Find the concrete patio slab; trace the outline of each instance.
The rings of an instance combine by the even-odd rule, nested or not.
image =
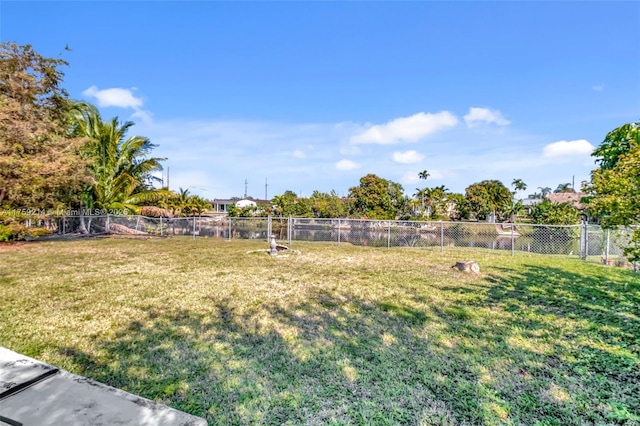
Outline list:
[[[31,358],[23,356],[17,353],[4,348],[0,347],[0,399],[5,397],[25,386],[35,382],[51,374],[55,374],[58,370],[57,368],[40,362]]]
[[[5,396],[0,398],[0,426],[41,425],[97,426],[102,425],[177,426],[206,426],[207,422],[203,419],[168,407],[155,402],[100,383],[93,380],[64,371],[0,347],[0,389],[9,390],[28,380],[32,380],[36,371],[54,371],[40,380],[12,393],[5,391]]]

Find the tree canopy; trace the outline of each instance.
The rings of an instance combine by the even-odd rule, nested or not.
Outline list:
[[[13,43],[0,43],[0,205],[16,208],[45,208],[58,207],[77,200],[77,194],[87,177],[79,151],[82,141],[68,133],[70,101],[61,86],[63,73],[59,68],[68,64],[65,60],[46,58],[37,53],[30,45],[20,46]]]
[[[498,218],[505,215],[512,205],[513,195],[503,183],[497,180],[483,180],[485,181],[473,184],[466,188],[466,197],[469,209],[478,219],[484,219],[488,217],[492,214]]]
[[[581,215],[580,211],[568,203],[554,203],[547,199],[545,199],[541,202],[536,204],[531,207],[531,217],[534,224],[565,225],[573,225],[579,223]]]
[[[368,174],[360,179],[360,185],[349,188],[349,196],[352,208],[351,213],[355,216],[373,219],[395,219],[397,215],[402,215],[408,210],[409,204],[409,199],[403,195],[403,187],[398,183],[384,179],[374,174]]]
[[[85,140],[81,152],[88,162],[88,170],[91,177],[91,183],[83,192],[85,205],[102,209],[125,209],[137,213],[141,204],[153,203],[160,199],[171,195],[170,191],[154,189],[151,184],[154,179],[153,172],[162,170],[161,161],[166,159],[148,156],[155,147],[148,138],[137,136],[127,137],[127,132],[135,123],[128,121],[121,124],[116,117],[105,122],[96,108],[89,104],[79,103],[74,106],[72,134]]]
[[[601,144],[592,154],[596,158],[596,162],[603,170],[610,170],[614,168],[622,156],[630,152],[634,144],[637,144],[640,139],[640,122],[631,122],[623,125],[609,132]]]
[[[345,209],[344,202],[340,198],[336,192],[332,189],[331,193],[326,193],[318,191],[314,191],[310,198],[313,214],[315,217],[326,218],[337,218],[345,215]]]
[[[512,181],[512,185],[516,191],[522,191],[526,190],[527,186],[527,184],[521,179],[517,178]]]
[[[283,194],[273,197],[272,202],[274,205],[274,211],[280,216],[286,216],[309,217],[311,216],[311,202],[307,199],[298,197],[296,193],[290,190],[286,190]]]
[[[607,227],[636,225],[640,224],[640,144],[638,128],[638,123],[628,123],[608,133],[602,144],[593,154],[598,160],[600,167],[592,171],[590,184],[586,188],[590,194],[588,205],[591,214],[599,216],[603,225]],[[636,228],[633,233],[631,243],[626,252],[631,259],[636,261],[640,260],[640,228]]]

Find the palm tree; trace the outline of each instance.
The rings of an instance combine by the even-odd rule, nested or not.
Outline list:
[[[511,222],[515,222],[517,215],[521,214],[524,210],[524,206],[522,200],[518,200],[517,202],[513,201],[512,200],[512,205],[505,211],[505,215],[509,217]]]
[[[431,207],[427,208],[426,201],[427,191],[429,191],[428,186],[423,189],[416,188],[417,193],[413,195],[420,201],[420,205],[422,209],[422,215],[430,216],[430,208]],[[427,170],[422,170],[418,175],[419,179],[426,181],[430,175]]]
[[[176,216],[183,216],[187,215],[190,211],[190,198],[193,196],[190,194],[188,189],[184,189],[180,187],[178,192],[172,197],[168,200],[168,204],[171,209]]]
[[[560,183],[554,192],[556,193],[560,193],[575,192],[573,188],[572,187],[571,183]]]
[[[190,209],[193,215],[200,215],[205,212],[212,207],[211,202],[201,197],[193,194],[190,198]]]
[[[417,191],[414,195],[417,199],[420,207],[421,209],[421,215],[425,215],[426,210],[425,209],[425,204],[426,192],[428,189],[428,187],[421,189],[420,188],[416,188],[416,192]]]
[[[447,195],[448,188],[443,185],[432,188],[425,188],[427,197],[427,200],[429,207],[430,218],[437,214],[438,215],[443,215],[446,209]]]
[[[542,197],[543,198],[550,193],[551,193],[552,189],[549,187],[540,187],[536,188],[539,189]]]
[[[523,182],[522,179],[515,179],[512,181],[512,185],[516,191],[525,190],[526,190],[527,186],[526,183]]]
[[[148,138],[138,136],[126,137],[127,131],[135,124],[129,121],[122,123],[115,118],[105,122],[95,107],[85,103],[77,103],[72,112],[72,132],[75,136],[84,137],[86,141],[82,149],[82,154],[88,161],[88,169],[93,181],[82,194],[87,207],[108,210],[118,209],[138,213],[142,205],[170,195],[168,190],[159,190],[152,187],[153,181],[160,181],[151,173],[162,170],[160,162],[167,159],[147,156],[155,147]]]

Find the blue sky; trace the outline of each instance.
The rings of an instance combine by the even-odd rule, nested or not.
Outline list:
[[[72,97],[97,103],[104,117],[136,121],[131,133],[147,136],[158,145],[155,154],[168,158],[172,190],[182,187],[208,198],[243,196],[247,179],[249,196],[263,199],[268,178],[268,197],[291,190],[305,197],[317,190],[345,195],[368,172],[403,184],[407,196],[426,184],[417,177],[425,168],[431,175],[426,185],[444,185],[455,193],[482,179],[498,179],[508,185],[518,177],[530,187],[520,196],[561,183],[586,180],[594,166],[590,153],[611,129],[640,118],[640,2],[338,2],[88,1],[5,1],[0,2],[0,40],[33,45],[42,55],[68,59],[64,85]]]

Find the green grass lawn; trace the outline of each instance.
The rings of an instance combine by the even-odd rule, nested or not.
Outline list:
[[[0,345],[83,375],[205,418],[212,424],[412,424],[416,425],[483,424],[569,425],[588,424],[640,425],[640,274],[567,258],[466,249],[385,249],[311,243],[290,245],[302,254],[275,258],[248,250],[267,249],[267,242],[180,238],[143,240],[107,238],[103,239],[30,243],[0,252]],[[472,276],[450,268],[458,260],[478,260],[482,274]]]

